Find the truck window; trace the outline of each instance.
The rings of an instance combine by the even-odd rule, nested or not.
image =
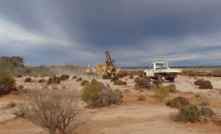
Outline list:
[[[160,63],[156,64],[156,69],[166,69],[167,68],[167,64],[163,63],[165,64],[162,63],[158,64]]]
[[[149,68],[149,69],[153,69],[154,65],[155,64],[151,64]]]

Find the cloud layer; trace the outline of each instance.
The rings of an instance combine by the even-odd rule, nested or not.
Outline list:
[[[221,65],[220,57],[221,43],[221,7],[221,1],[217,0],[209,1],[210,0],[180,1],[173,0],[161,1],[150,0],[146,1],[122,0],[121,1],[115,0],[110,1],[96,0],[91,1],[53,0],[39,0],[35,1],[25,0],[14,1],[2,0],[0,4],[0,56],[23,56],[26,65],[57,64],[74,64],[83,65],[101,63],[106,60],[104,50],[109,48],[112,58],[116,60],[118,66],[148,66],[151,62],[158,61],[167,61],[172,65]]]

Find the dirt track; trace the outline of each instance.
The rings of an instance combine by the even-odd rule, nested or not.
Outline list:
[[[178,113],[178,109],[169,107],[165,105],[166,101],[177,96],[183,96],[188,98],[190,102],[199,106],[200,100],[206,100],[210,102],[210,107],[215,111],[220,108],[221,100],[221,93],[220,95],[221,87],[220,78],[203,78],[205,79],[209,79],[214,87],[214,89],[210,90],[201,90],[196,87],[193,83],[196,79],[183,76],[177,78],[174,84],[176,85],[179,92],[177,93],[172,93],[162,102],[155,100],[154,94],[153,90],[144,89],[144,93],[133,89],[134,84],[133,79],[129,79],[128,77],[123,78],[123,80],[127,80],[127,86],[117,86],[112,84],[109,80],[105,80],[99,79],[98,81],[108,84],[114,89],[118,88],[123,91],[128,88],[131,91],[128,93],[123,93],[123,103],[120,105],[112,105],[108,107],[92,109],[85,108],[86,104],[80,100],[79,102],[80,112],[76,120],[70,125],[69,129],[74,129],[73,133],[82,134],[147,134],[172,134],[170,133],[184,134],[188,133],[197,134],[197,133],[202,134],[221,133],[221,124],[217,124],[210,121],[210,122],[206,124],[196,123],[178,123],[174,122],[174,116]],[[11,95],[0,97],[0,122],[2,122],[0,125],[0,133],[9,134],[22,134],[26,133],[33,134],[47,134],[47,132],[41,128],[22,118],[15,118],[12,113],[12,109],[4,108],[5,104],[12,100],[14,101],[19,100],[19,96]],[[79,95],[82,88],[79,83],[72,80],[68,80],[66,81],[62,81],[62,85],[73,88],[77,89]],[[34,84],[28,84],[23,82],[24,78],[16,79],[18,85],[23,85],[27,88],[32,88]],[[137,101],[137,96],[143,94],[148,98],[145,102],[141,102]],[[199,98],[195,98],[195,94],[200,94]],[[169,83],[165,81],[164,85],[168,85]],[[38,80],[38,78],[34,78],[34,82]],[[43,85],[39,85],[38,87],[43,87]]]

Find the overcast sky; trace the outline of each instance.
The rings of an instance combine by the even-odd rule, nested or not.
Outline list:
[[[24,58],[25,65],[32,65],[30,66],[43,65],[72,64],[84,66],[89,64],[94,65],[97,63],[102,63],[106,61],[104,50],[109,49],[111,57],[116,61],[117,66],[149,66],[151,62],[158,61],[166,61],[171,65],[175,66],[192,65],[221,65],[221,0],[127,0],[0,0],[0,56],[20,56]]]

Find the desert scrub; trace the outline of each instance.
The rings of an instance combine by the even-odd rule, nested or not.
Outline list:
[[[25,79],[25,82],[31,82],[33,80],[29,77]]]
[[[18,87],[19,89],[23,89],[25,87],[23,85],[19,85]]]
[[[169,88],[167,87],[158,87],[160,88],[156,88],[154,89],[156,98],[159,100],[163,100],[165,97],[169,95]]]
[[[16,75],[17,78],[22,78],[22,75]]]
[[[127,85],[127,82],[125,81],[120,80],[116,80],[115,82],[114,80],[114,85]]]
[[[200,97],[200,94],[196,94],[195,97],[198,98]]]
[[[85,101],[89,106],[100,107],[107,106],[111,104],[120,104],[122,101],[123,95],[122,97],[122,92],[118,89],[112,90],[112,89],[107,87],[100,83],[93,83],[95,84],[90,84],[84,87],[83,90],[81,97],[83,101]]]
[[[59,84],[61,81],[60,77],[57,77],[55,74],[53,77],[48,79],[47,84]]]
[[[16,106],[16,103],[12,101],[7,104],[6,105],[7,108],[11,108]]]
[[[76,82],[78,82],[82,81],[82,78],[80,77],[76,79]]]
[[[139,89],[139,92],[143,92],[143,89]]]
[[[200,106],[208,106],[209,104],[209,102],[207,101],[202,100],[200,103]]]
[[[137,78],[139,77],[135,78],[134,82],[136,83],[135,86],[134,86],[137,91],[139,89],[142,88],[152,89],[152,84],[151,86],[149,77]]]
[[[65,74],[62,74],[60,77],[61,80],[65,80],[69,79],[69,75]]]
[[[115,81],[119,80],[119,77],[114,76],[112,77],[111,78],[111,82],[115,82]]]
[[[103,74],[102,77],[102,79],[110,79],[110,78],[107,74]]]
[[[199,89],[213,89],[213,87],[210,81],[201,79],[198,79],[198,80],[194,82],[194,84],[199,86]]]
[[[166,87],[168,87],[170,92],[175,93],[177,92],[176,85],[175,84],[171,84]]]
[[[14,88],[16,84],[15,85],[15,80],[11,75],[3,73],[0,72],[0,94],[6,94],[11,93],[9,92],[13,89],[11,88]]]
[[[179,96],[175,98],[171,100],[170,100],[165,104],[172,107],[174,107],[181,108],[179,107],[183,106],[189,105],[189,100],[187,98],[180,96]]]
[[[19,108],[18,108],[14,110],[13,113],[15,115],[18,117],[23,117],[24,115],[24,111],[23,111]]]
[[[127,93],[131,91],[129,89],[125,89],[124,92]]]
[[[211,117],[216,114],[214,112],[211,108],[207,107],[203,107],[201,108],[201,112],[204,116],[209,117]]]
[[[45,83],[46,82],[45,79],[42,79],[38,80],[38,83]]]
[[[81,83],[81,86],[85,86],[90,84],[91,83],[87,80],[83,80]]]
[[[146,99],[147,98],[143,95],[141,95],[137,97],[138,101],[145,101]]]
[[[78,76],[73,76],[72,79],[76,79],[77,77]]]
[[[131,78],[132,80],[133,77],[132,73],[131,75],[130,73],[129,78]]]
[[[127,72],[125,71],[120,71],[119,73],[119,77],[122,78],[126,76],[127,76]]]
[[[191,105],[184,106],[179,109],[179,112],[177,116],[176,114],[175,121],[178,122],[185,122],[189,121],[193,123],[199,121],[199,120],[201,116],[201,112],[196,105],[190,104]]]

